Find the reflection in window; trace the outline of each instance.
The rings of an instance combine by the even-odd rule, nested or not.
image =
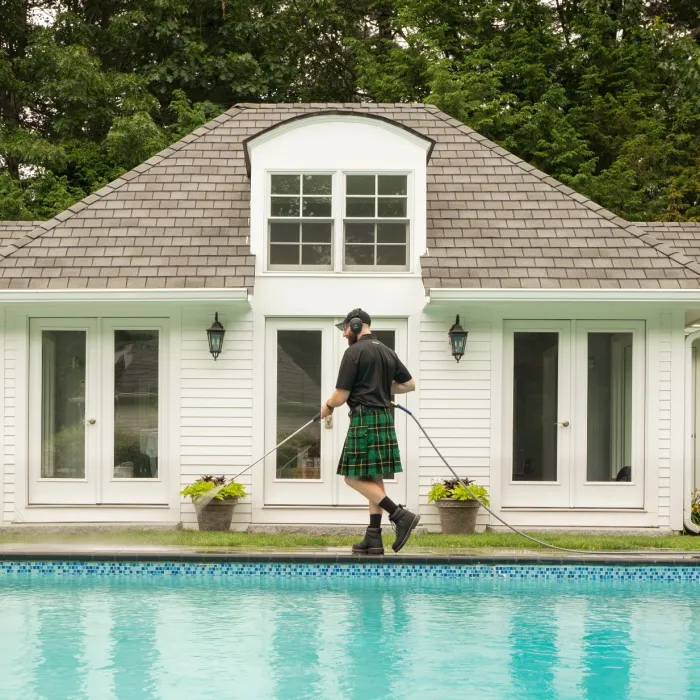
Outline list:
[[[632,481],[631,443],[632,425],[632,361],[633,333],[611,333],[593,332],[588,334],[587,446],[587,482]]]
[[[85,479],[85,410],[86,388],[86,332],[81,330],[43,330],[42,335],[41,474],[41,478],[66,478]]]
[[[513,398],[513,479],[523,481],[557,481],[557,456],[558,436],[556,423],[558,410],[559,334],[552,332],[515,332],[514,337]]]
[[[159,330],[116,330],[114,334],[114,478],[156,478],[159,473],[158,456],[159,364]]]
[[[277,444],[296,431],[318,412],[322,400],[321,389],[322,332],[306,330],[279,330],[277,334]],[[276,476],[280,479],[319,479],[321,475],[320,453],[321,443],[321,422],[316,422],[276,450]]]

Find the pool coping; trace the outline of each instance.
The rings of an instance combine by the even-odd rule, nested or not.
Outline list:
[[[700,552],[630,552],[614,554],[547,554],[539,552],[463,552],[451,554],[430,552],[388,553],[383,556],[356,555],[340,548],[336,551],[330,550],[292,551],[210,550],[199,548],[136,546],[132,547],[104,546],[25,546],[14,544],[0,546],[0,561],[102,561],[143,562],[234,563],[358,564],[397,566],[404,565],[448,565],[459,566],[492,565],[567,565],[596,564],[608,566],[700,566]]]

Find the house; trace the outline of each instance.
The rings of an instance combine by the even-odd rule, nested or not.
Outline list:
[[[331,391],[346,343],[334,326],[353,307],[366,309],[381,340],[395,348],[417,379],[418,391],[403,398],[456,470],[489,488],[494,510],[516,527],[682,530],[700,464],[695,446],[700,308],[700,224],[628,223],[427,104],[240,104],[48,222],[4,222],[0,228],[0,294],[3,401],[0,522],[179,522],[195,527],[194,507],[178,495],[182,487],[203,473],[234,475],[315,415]],[[349,418],[341,409],[297,437],[242,477],[250,496],[236,508],[233,526],[365,524],[363,502],[334,474]],[[388,487],[391,498],[421,512],[427,527],[439,528],[438,510],[425,499],[432,482],[448,472],[412,420],[399,411],[396,418],[405,471]],[[447,335],[458,317],[468,336],[465,355],[456,362]],[[226,332],[220,357],[210,355],[206,331],[217,315]],[[500,525],[481,513],[481,525]]]

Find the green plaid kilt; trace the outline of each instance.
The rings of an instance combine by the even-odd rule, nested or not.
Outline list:
[[[391,409],[369,408],[361,406],[353,413],[336,474],[353,478],[374,477],[390,477],[394,474],[402,471],[399,449]]]

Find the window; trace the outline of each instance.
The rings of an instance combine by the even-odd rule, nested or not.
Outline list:
[[[379,268],[404,270],[408,268],[408,235],[409,229],[406,175],[390,175],[368,174],[366,175],[346,175],[343,269]]]
[[[411,226],[411,209],[408,199],[408,174],[344,173],[338,171],[334,173],[273,173],[269,174],[267,269],[274,271],[378,271],[389,272],[409,270],[409,246]],[[334,183],[343,183],[338,192],[334,192]]]
[[[272,174],[271,179],[270,213],[269,220],[269,265],[271,269],[297,269],[301,267],[317,269],[332,269],[333,251],[332,241],[333,233],[332,204],[332,174]]]

